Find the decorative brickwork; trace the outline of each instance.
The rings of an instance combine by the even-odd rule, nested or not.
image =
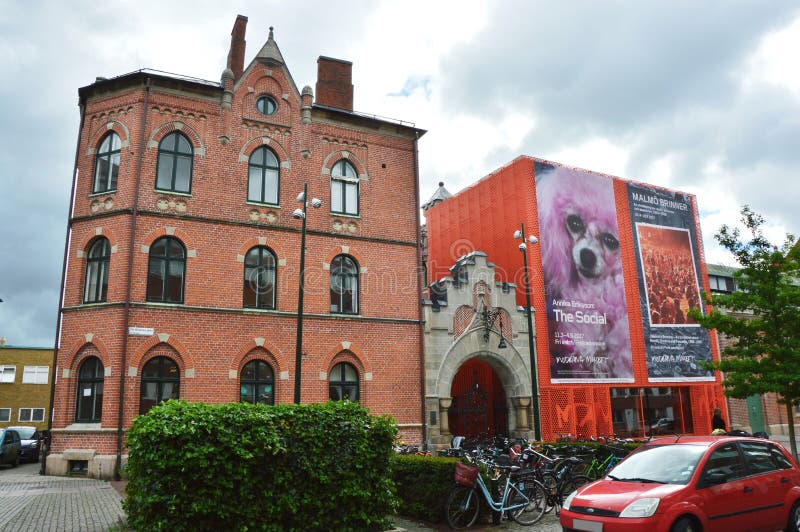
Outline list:
[[[294,393],[301,223],[292,216],[298,194],[308,182],[309,197],[322,198],[322,208],[308,208],[301,385],[303,402],[325,402],[329,396],[327,377],[333,364],[346,360],[359,370],[361,403],[376,414],[390,414],[398,421],[405,442],[420,443],[424,437],[419,285],[417,273],[418,215],[416,140],[425,132],[405,123],[386,121],[352,113],[352,84],[347,92],[350,63],[323,59],[325,92],[333,99],[313,101],[310,87],[299,92],[271,34],[249,65],[243,65],[246,17],[239,16],[232,31],[231,48],[221,84],[145,71],[99,81],[78,90],[85,119],[80,134],[73,210],[71,214],[71,247],[82,252],[101,233],[112,243],[106,302],[82,304],[86,257],[70,260],[66,272],[57,367],[74,373],[83,357],[97,349],[106,371],[101,424],[75,424],[75,379],[59,379],[55,388],[52,454],[46,465],[49,472],[65,472],[68,450],[92,453],[89,474],[109,476],[126,454],[116,455],[120,436],[138,414],[142,366],[152,357],[167,356],[181,368],[180,397],[190,401],[220,402],[239,401],[239,373],[248,360],[265,360],[275,373],[275,404],[292,402]],[[150,271],[149,256],[152,244],[163,235],[178,238],[186,250],[182,304],[146,302],[147,283],[163,281],[158,271]],[[179,130],[192,146],[190,194],[155,190],[160,139]],[[243,308],[244,256],[256,245],[269,247],[275,254],[275,309]],[[359,261],[358,315],[337,316],[330,311],[330,259],[345,252]],[[263,145],[273,150],[280,164],[277,205],[248,203],[250,154]],[[359,173],[359,214],[353,217],[330,214],[330,165],[346,156]],[[122,141],[116,191],[91,195],[96,150],[106,132],[114,130]],[[255,104],[264,95],[277,104],[273,114],[264,114]]]

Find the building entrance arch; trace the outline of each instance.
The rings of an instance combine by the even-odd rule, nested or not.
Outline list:
[[[464,436],[468,440],[489,442],[497,435],[505,436],[509,435],[508,412],[506,396],[501,380],[489,364],[481,360],[470,359],[460,367],[453,380],[450,393],[452,403],[448,411],[450,429],[453,434]]]
[[[494,265],[487,262],[485,253],[475,251],[460,258],[452,269],[453,275],[431,285],[429,293],[433,299],[424,303],[426,442],[434,450],[448,449],[456,436],[485,439],[500,435],[514,438],[521,437],[532,439],[534,435],[531,429],[533,390],[526,314],[516,304],[515,285],[494,280]]]

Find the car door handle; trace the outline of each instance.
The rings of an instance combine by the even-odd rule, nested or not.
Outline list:
[[[782,483],[786,483],[790,482],[790,479],[786,478],[787,477],[782,477],[780,482]]]
[[[744,493],[748,493],[753,492],[753,488],[748,486],[747,486],[745,487],[744,488]]]

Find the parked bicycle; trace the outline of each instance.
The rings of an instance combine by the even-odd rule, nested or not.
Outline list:
[[[533,474],[536,481],[541,484],[545,491],[546,496],[544,514],[555,508],[557,515],[565,499],[570,493],[579,487],[594,480],[581,473],[586,463],[581,458],[574,456],[548,456],[532,448],[528,448],[523,451],[523,461],[530,464],[529,469]]]
[[[581,473],[589,477],[594,481],[604,475],[628,454],[628,450],[624,448],[620,448],[609,445],[605,445],[594,451],[592,458],[588,465]]]
[[[421,450],[418,445],[408,445],[404,443],[401,443],[393,446],[394,451],[398,454],[408,455],[427,456],[431,456],[430,451],[426,450]]]
[[[462,529],[473,525],[479,516],[482,498],[493,511],[508,515],[512,519],[522,525],[531,525],[540,520],[545,511],[547,496],[542,485],[529,474],[520,473],[520,466],[500,466],[490,460],[477,457],[464,456],[468,464],[457,461],[455,479],[458,485],[450,492],[446,505],[446,518],[449,526],[454,529]],[[495,498],[480,473],[480,464],[485,466],[488,472],[497,483],[499,498]]]

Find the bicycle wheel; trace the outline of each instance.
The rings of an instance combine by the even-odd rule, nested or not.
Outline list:
[[[558,486],[559,482],[556,476],[553,473],[547,472],[542,475],[541,483],[546,493],[546,507],[544,511],[546,513],[550,512],[554,507],[557,500]]]
[[[480,506],[479,494],[476,489],[458,485],[454,488],[448,496],[445,508],[446,518],[448,525],[454,529],[462,529],[471,526],[476,520],[479,514]]]
[[[585,475],[574,475],[564,480],[563,483],[559,486],[558,495],[558,506],[561,507],[567,496],[580,487],[586,484],[593,482],[593,479]]]
[[[539,521],[545,513],[547,506],[547,494],[544,487],[536,481],[532,479],[527,479],[516,482],[515,484],[521,491],[528,500],[526,505],[510,512],[511,518],[516,522],[525,526],[531,525]],[[524,502],[524,500],[519,492],[513,490],[509,495],[508,505],[511,505]]]

